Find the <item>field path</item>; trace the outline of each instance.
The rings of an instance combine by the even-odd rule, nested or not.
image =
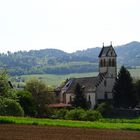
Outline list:
[[[140,140],[140,132],[138,131],[131,131],[119,130],[101,129],[97,129],[79,128],[63,127],[47,126],[43,126],[27,125],[23,125],[5,124],[0,124],[0,140]]]

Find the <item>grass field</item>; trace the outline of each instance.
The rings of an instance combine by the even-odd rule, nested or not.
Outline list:
[[[86,77],[97,76],[98,74],[98,72],[91,72],[89,73],[75,73],[63,75],[59,75],[47,74],[41,74],[29,75],[25,75],[16,77],[12,77],[12,83],[16,85],[17,85],[18,82],[16,82],[16,79],[22,79],[19,81],[21,82],[19,83],[24,85],[26,81],[28,81],[30,79],[35,78],[39,79],[43,81],[48,85],[53,86],[57,86],[59,85],[68,78],[73,78]],[[138,79],[140,79],[140,68],[136,68],[138,69],[129,69],[130,72],[133,78],[137,80]]]
[[[93,122],[87,121],[80,121],[64,120],[46,119],[33,118],[21,117],[12,117],[0,116],[0,123],[20,124],[38,125],[58,126],[72,127],[89,128],[107,129],[112,129],[135,130],[140,131],[140,118],[136,119],[102,119],[98,121]]]
[[[92,72],[90,73],[75,73],[63,75],[59,75],[47,74],[41,74],[29,75],[25,75],[16,77],[12,77],[12,83],[16,83],[14,84],[18,83],[16,81],[16,79],[20,78],[21,80],[21,81],[23,80],[24,82],[19,82],[22,84],[30,79],[35,78],[39,79],[43,81],[48,85],[53,86],[57,86],[59,85],[64,81],[69,78],[75,78],[73,77],[77,78],[82,77],[86,77],[97,76],[98,74],[98,72]]]

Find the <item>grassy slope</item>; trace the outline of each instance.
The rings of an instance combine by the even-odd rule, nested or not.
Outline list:
[[[59,85],[68,78],[78,77],[76,78],[81,77],[86,77],[97,76],[98,72],[92,72],[90,73],[75,73],[64,75],[60,75],[46,74],[42,74],[30,75],[26,75],[20,76],[23,80],[24,78],[26,82],[27,81],[32,78],[34,78],[34,77],[44,81],[46,84],[51,85],[57,86]]]
[[[52,85],[57,86],[61,84],[62,82],[68,78],[79,77],[86,77],[97,76],[98,74],[98,72],[91,72],[89,73],[75,73],[63,75],[59,75],[47,74],[40,74],[30,75],[26,75],[20,76],[23,80],[24,78],[26,82],[27,81],[32,78],[34,77],[44,81],[47,85],[51,85],[52,87]],[[136,68],[138,69],[129,69],[130,72],[132,76],[136,79],[140,79],[140,68]],[[14,83],[14,82],[15,81],[11,82]]]
[[[140,131],[140,118],[138,119],[131,119],[133,120],[125,119],[103,119],[99,121],[94,122],[84,121],[79,121],[65,120],[61,120],[45,119],[32,118],[20,117],[12,117],[0,116],[0,122],[3,123],[9,123],[22,124],[26,124],[41,125],[58,126],[74,127],[89,128],[98,128],[103,129],[101,128],[110,129],[118,129],[131,130],[135,130]]]

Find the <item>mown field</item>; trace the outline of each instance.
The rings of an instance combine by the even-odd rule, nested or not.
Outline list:
[[[14,124],[23,124],[34,125],[57,126],[70,127],[87,128],[105,129],[111,129],[128,130],[135,130],[140,131],[140,118],[134,119],[100,119],[102,120],[92,122],[88,121],[80,121],[66,120],[48,119],[31,118],[23,117],[12,117],[0,116],[0,123]]]
[[[16,76],[11,78],[12,83],[16,85],[19,83],[20,85],[24,85],[26,84],[24,83],[30,79],[35,78],[39,79],[43,81],[48,85],[53,86],[57,86],[59,85],[67,79],[70,78],[86,77],[97,76],[98,74],[98,72],[91,72],[89,73],[75,73],[63,75],[46,74],[42,74],[28,75]],[[137,80],[138,79],[140,79],[140,68],[136,68],[138,69],[129,69],[130,72],[133,78]]]

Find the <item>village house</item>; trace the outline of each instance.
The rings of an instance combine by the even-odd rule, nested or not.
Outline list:
[[[91,108],[95,108],[93,107],[98,103],[102,102],[106,100],[111,101],[113,97],[112,92],[112,91],[117,74],[117,64],[116,60],[117,56],[112,44],[109,46],[103,46],[100,53],[99,54],[98,59],[99,57],[99,73],[97,77],[90,77],[74,78],[70,78],[62,88],[60,94],[60,103],[66,105],[70,105],[70,104],[74,97],[74,89],[76,84],[79,83],[82,87],[86,98],[89,103],[90,101]]]

